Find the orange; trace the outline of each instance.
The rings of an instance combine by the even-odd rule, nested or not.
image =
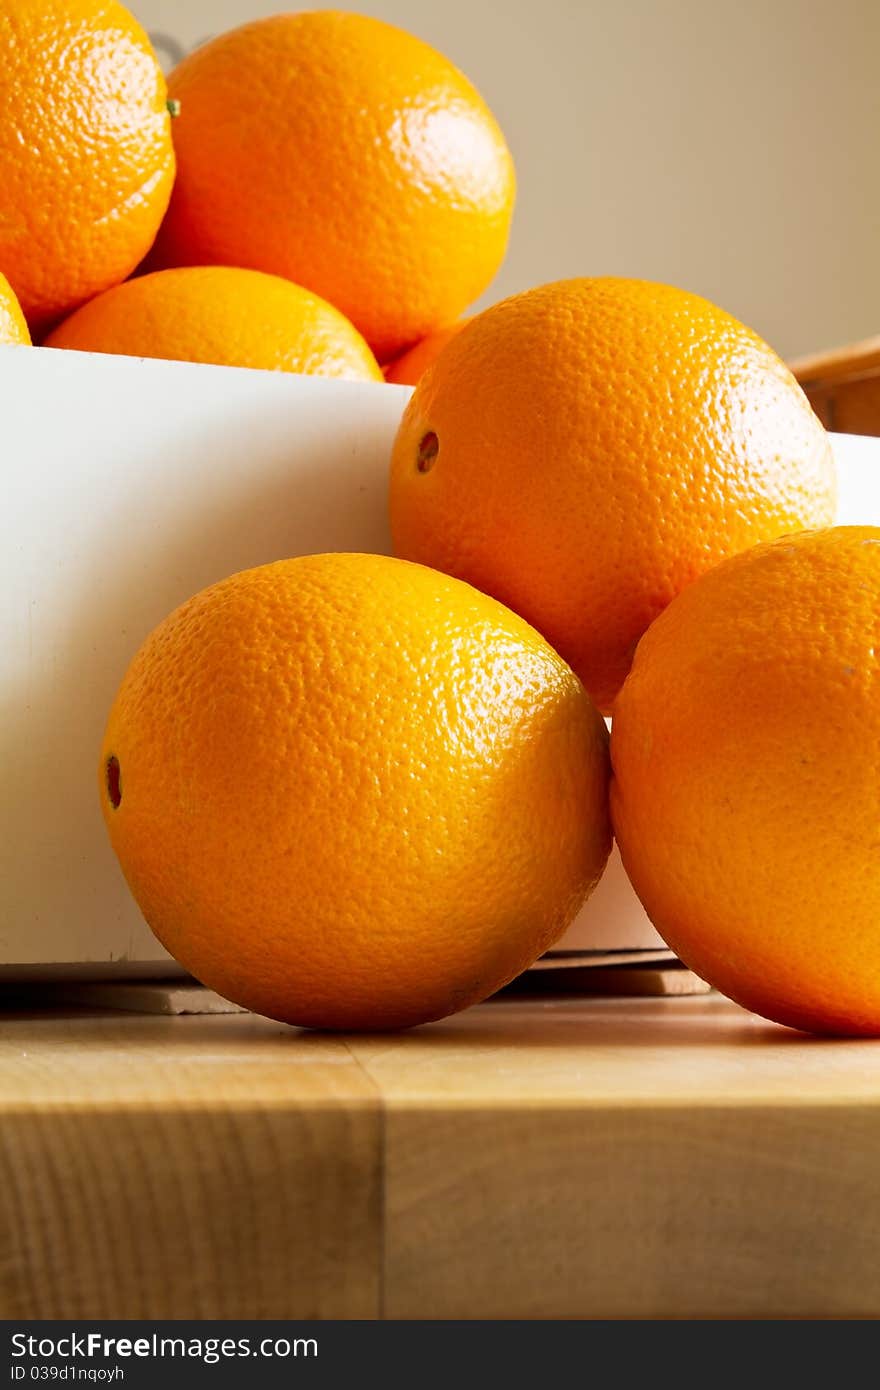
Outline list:
[[[515,609],[542,632],[576,670],[601,708],[609,710],[643,632],[677,592],[716,562],[759,541],[802,527],[830,523],[835,515],[835,468],[826,435],[789,370],[760,338],[708,301],[675,288],[635,280],[600,278],[557,282],[508,299],[477,317],[455,337],[419,382],[404,415],[394,450],[391,479],[391,523],[396,553],[462,577]]]
[[[45,339],[46,346],[125,355],[282,370],[318,375],[382,381],[382,373],[362,337],[336,308],[288,281],[255,271],[214,266],[185,268],[144,275],[112,289],[81,307]]]
[[[465,319],[439,330],[424,339],[385,367],[385,378],[389,383],[415,386],[425,371],[436,359],[448,343],[453,339],[469,320]]]
[[[249,23],[208,42],[182,61],[169,78],[169,92],[181,105],[174,129],[179,176],[152,265],[223,263],[248,266],[285,276],[328,299],[354,322],[382,362],[459,315],[488,285],[504,256],[514,196],[514,168],[501,131],[476,90],[452,64],[425,43],[381,21],[333,10],[281,15]]]
[[[109,719],[100,761],[101,801],[112,842],[136,899],[159,938],[193,974],[232,1000],[284,1021],[324,1028],[395,1028],[438,1018],[486,997],[524,969],[561,934],[601,873],[609,850],[605,727],[574,675],[535,631],[501,605],[458,581],[388,557],[332,553],[284,561],[235,575],[187,601],[148,638],[124,678]]]
[[[5,277],[0,273],[0,344],[30,344],[30,335],[18,301]]]
[[[145,32],[118,0],[5,0],[0,11],[0,263],[32,328],[42,326],[128,275],[149,249],[168,202],[175,171],[164,78]]]
[[[880,528],[844,527],[802,534],[763,545],[724,563],[682,593],[644,636],[615,708],[612,740],[614,825],[626,868],[652,920],[672,948],[701,976],[746,1007],[792,1027],[832,1033],[880,1034],[880,860],[876,851],[880,813]]]

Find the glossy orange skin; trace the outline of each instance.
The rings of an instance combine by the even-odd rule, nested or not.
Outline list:
[[[125,278],[145,255],[153,241],[170,196],[175,168],[164,79],[145,31],[117,0],[4,0],[0,12],[0,265],[13,287],[32,330],[43,327],[92,296]]]
[[[126,355],[279,370],[341,378],[382,381],[382,372],[362,337],[335,307],[284,279],[249,270],[213,266],[175,269],[142,276],[110,290],[80,308],[45,339],[45,346]]]
[[[385,380],[391,384],[416,385],[428,367],[432,365],[445,347],[461,330],[470,319],[463,319],[458,322],[429,335],[384,368]]]
[[[0,273],[0,344],[21,344],[28,345],[31,341],[29,331],[18,301],[5,277]]]
[[[727,561],[681,594],[645,635],[614,709],[612,807],[616,834],[628,872],[656,928],[693,970],[742,1005],[790,1027],[839,1034],[880,1035],[880,860],[876,849],[880,814],[880,528],[841,527],[784,538]]]
[[[377,20],[332,10],[260,19],[214,38],[186,58],[169,77],[169,93],[182,104],[174,129],[179,178],[151,265],[223,263],[248,266],[288,277],[334,303],[362,331],[381,362],[455,318],[488,286],[505,253],[514,196],[513,164],[499,127],[475,89],[444,57],[418,39]]]
[[[435,1019],[482,999],[522,971],[562,933],[602,872],[609,849],[607,736],[603,724],[572,672],[529,626],[494,601],[455,580],[388,557],[334,554],[293,559],[235,575],[184,603],[147,639],[124,678],[110,715],[100,761],[101,801],[111,840],[133,892],[159,940],[196,976],[231,999],[280,1020],[322,1028],[396,1028]]]
[[[508,299],[473,319],[422,377],[405,411],[393,452],[389,514],[396,553],[462,577],[518,611],[543,633],[579,674],[599,707],[609,711],[642,633],[679,591],[718,561],[758,542],[801,527],[831,523],[836,509],[836,474],[828,439],[789,370],[758,336],[702,298],[670,287],[636,280],[601,278],[557,282]],[[418,463],[423,439],[435,435],[439,451],[427,472]]]

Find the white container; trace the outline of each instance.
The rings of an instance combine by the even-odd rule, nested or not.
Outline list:
[[[128,662],[150,629],[193,592],[236,570],[293,554],[335,550],[387,551],[386,485],[389,451],[408,389],[243,370],[13,347],[0,349],[0,405],[5,483],[0,525],[0,698],[0,977],[164,975],[178,971],[140,917],[109,847],[98,806],[96,756],[110,703]],[[660,947],[615,854],[604,879],[557,949],[606,951]],[[880,522],[880,441],[839,437],[834,441],[842,473],[842,519]]]

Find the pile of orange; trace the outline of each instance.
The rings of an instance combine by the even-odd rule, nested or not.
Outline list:
[[[502,133],[476,89],[446,58],[418,39],[380,20],[332,10],[277,15],[219,35],[183,60],[166,83],[145,33],[117,0],[8,0],[0,17],[0,185],[3,189],[0,263],[34,335],[51,346],[262,367],[375,380],[380,368],[457,319],[491,281],[505,253],[514,199],[514,170]],[[136,292],[114,288],[143,269],[151,272]],[[207,278],[206,267],[225,267],[226,276]],[[298,300],[277,281],[298,286]]]
[[[118,690],[100,759],[101,798],[108,829],[134,894],[159,937],[193,973],[240,1002],[291,1022],[322,1027],[398,1027],[440,1017],[496,991],[561,936],[603,871],[613,826],[633,884],[663,937],[707,980],[769,1018],[818,1031],[880,1033],[880,873],[875,866],[880,794],[873,764],[880,716],[880,531],[834,527],[837,479],[828,439],[792,375],[764,341],[728,314],[692,293],[635,279],[587,278],[542,285],[468,318],[505,256],[514,199],[513,161],[497,123],[469,80],[429,45],[381,21],[335,11],[277,15],[220,35],[189,55],[165,82],[145,34],[117,0],[7,0],[0,15],[0,342],[230,364],[412,385],[390,463],[390,518],[396,557],[322,555],[284,561],[231,577],[187,601],[147,639]]]

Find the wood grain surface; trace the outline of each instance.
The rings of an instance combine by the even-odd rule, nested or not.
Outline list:
[[[880,1317],[880,1043],[815,1040],[763,1022],[715,995],[678,998],[504,998],[409,1034],[335,1037],[299,1032],[247,1015],[6,1014],[0,1021],[0,1317],[583,1318],[587,1317]]]
[[[381,1123],[375,1089],[342,1043],[239,1014],[175,1018],[80,1014],[66,1017],[7,1017],[0,1025],[0,1318],[374,1318],[378,1312]]]

